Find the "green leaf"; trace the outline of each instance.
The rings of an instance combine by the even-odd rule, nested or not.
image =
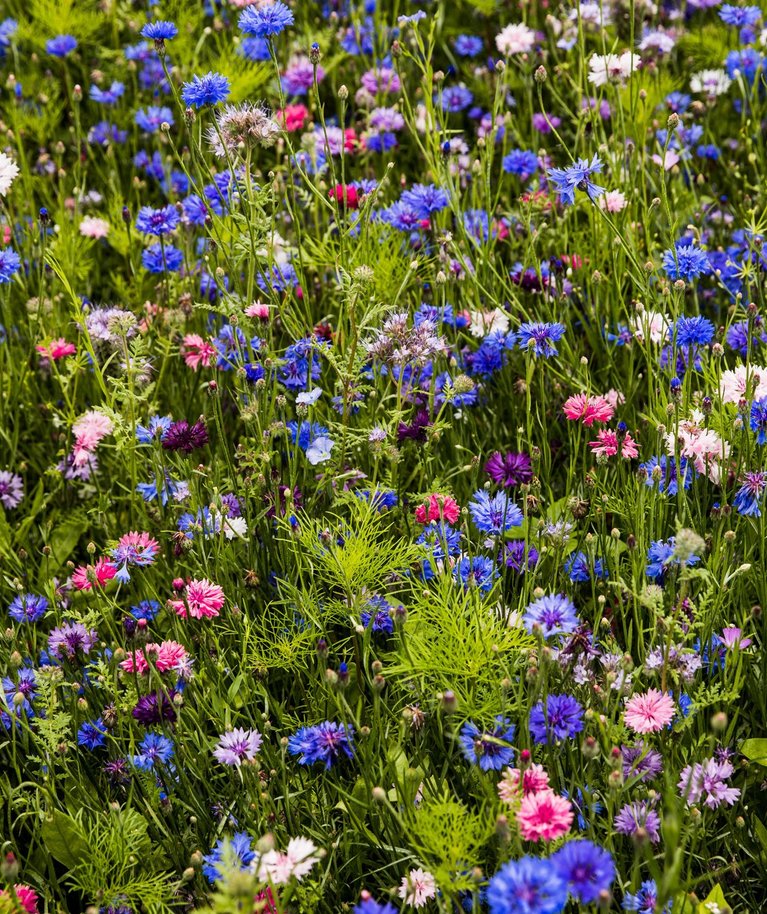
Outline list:
[[[51,550],[52,557],[58,568],[62,566],[70,557],[80,538],[88,526],[88,519],[83,514],[74,514],[62,522],[52,533],[48,544]]]
[[[743,755],[750,760],[767,767],[767,738],[760,738],[756,739],[747,739],[742,745],[740,750]]]
[[[725,900],[723,891],[719,885],[716,885],[709,894],[705,900],[698,905],[697,914],[732,914],[732,909]]]
[[[760,819],[755,817],[754,820],[754,830],[757,837],[762,848],[762,860],[767,863],[767,828]]]
[[[89,853],[88,842],[79,824],[71,816],[54,809],[42,824],[42,839],[48,853],[56,860],[71,870],[75,868]]]

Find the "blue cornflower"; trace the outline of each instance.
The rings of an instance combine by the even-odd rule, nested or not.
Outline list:
[[[194,76],[191,82],[184,83],[182,87],[181,96],[186,105],[194,107],[201,107],[207,105],[215,105],[226,100],[230,91],[230,84],[228,79],[223,75],[210,71],[202,76]]]
[[[294,24],[294,16],[289,7],[279,0],[262,7],[249,6],[241,13],[238,22],[239,28],[244,33],[258,38],[265,39],[278,35],[288,27]]]
[[[367,895],[367,897],[363,897],[358,904],[354,906],[352,914],[397,914],[395,909],[390,903],[380,903],[374,900],[371,896]]]
[[[767,472],[746,472],[743,477],[743,481],[741,487],[736,494],[733,500],[733,504],[740,515],[746,516],[761,517],[760,503],[767,487]]]
[[[295,420],[291,420],[286,425],[290,438],[291,442],[298,445],[302,450],[306,451],[315,439],[328,436],[329,432],[327,428],[317,423],[311,423],[306,420],[301,421],[300,425]]]
[[[669,337],[675,340],[677,346],[685,348],[708,345],[714,337],[715,327],[711,321],[703,317],[698,316],[684,317],[678,318],[674,327],[669,329]]]
[[[485,533],[498,535],[514,527],[521,525],[524,519],[522,512],[506,493],[500,492],[492,497],[486,490],[482,489],[477,491],[469,505],[469,509],[474,523],[478,530]]]
[[[78,745],[83,746],[92,751],[105,745],[107,733],[103,719],[100,717],[94,721],[85,723],[78,729],[77,738]]]
[[[464,756],[471,762],[479,765],[480,769],[484,771],[494,770],[499,771],[511,763],[514,756],[514,750],[510,744],[513,740],[515,732],[515,727],[509,720],[500,715],[496,717],[496,726],[489,730],[480,730],[473,721],[466,722],[461,729],[459,739]]]
[[[142,770],[151,770],[157,765],[168,763],[174,754],[174,748],[172,740],[159,733],[148,733],[139,745],[139,754],[132,757],[134,765]]]
[[[435,185],[414,184],[410,189],[403,192],[399,201],[411,212],[415,214],[418,219],[428,220],[433,214],[442,210],[448,206],[448,197],[445,191]]]
[[[158,243],[149,247],[142,252],[142,265],[149,273],[158,274],[166,272],[179,272],[183,266],[184,256],[181,250],[172,245],[163,246]]]
[[[667,571],[674,566],[681,567],[681,561],[676,555],[675,536],[665,542],[661,540],[652,542],[648,550],[646,571],[646,575],[659,583],[663,583]],[[700,556],[692,555],[684,561],[687,567],[697,564],[700,560]]]
[[[136,438],[139,443],[146,444],[150,444],[157,440],[163,440],[173,421],[171,416],[153,416],[146,427],[140,425],[136,426]]]
[[[379,595],[374,595],[367,602],[369,609],[361,612],[361,624],[366,628],[371,625],[373,633],[391,634],[394,630],[394,622],[391,614],[392,606],[385,598]]]
[[[398,501],[398,497],[395,491],[388,489],[377,488],[372,490],[368,489],[364,490],[354,490],[355,497],[365,500],[380,512],[391,509],[397,505]]]
[[[657,887],[654,880],[648,880],[642,883],[636,894],[626,892],[622,904],[623,910],[639,912],[639,914],[671,914],[672,908],[672,902],[670,901],[665,904],[659,913],[657,909]]]
[[[692,102],[692,97],[688,94],[677,91],[673,91],[665,98],[665,103],[671,112],[681,114],[686,112]]]
[[[767,443],[767,397],[753,403],[751,407],[750,416],[750,426],[751,430],[757,433],[757,443],[760,445]]]
[[[125,91],[125,87],[124,83],[117,81],[113,81],[108,89],[102,89],[96,85],[91,85],[89,92],[89,96],[91,100],[97,103],[107,105],[114,105],[123,95]]]
[[[21,260],[18,254],[10,247],[0,250],[0,284],[5,284],[10,282],[12,277],[21,268]]]
[[[680,475],[685,490],[690,489],[695,473],[694,466],[684,458],[680,458],[678,474],[675,458],[662,455],[660,457],[654,456],[647,462],[640,464],[639,468],[645,472],[645,485],[652,488],[657,485],[658,491],[673,496],[677,494]],[[657,482],[654,478],[654,471],[656,467],[660,469],[660,477]]]
[[[547,638],[552,635],[571,632],[577,628],[579,621],[575,607],[571,600],[561,593],[556,595],[546,595],[530,603],[526,609],[523,618],[523,623],[527,631],[532,633],[536,625],[540,627],[544,637]]]
[[[505,172],[519,176],[522,180],[526,180],[532,175],[536,173],[539,166],[537,154],[529,150],[515,149],[502,158],[502,167]]]
[[[575,190],[579,189],[585,191],[591,200],[595,200],[605,192],[605,188],[595,184],[591,180],[591,175],[602,172],[603,164],[596,153],[589,164],[587,159],[579,158],[576,163],[565,168],[553,168],[548,170],[547,175],[564,205],[573,205],[575,201]]]
[[[588,905],[597,901],[601,893],[609,890],[615,878],[615,864],[610,853],[587,839],[581,839],[568,842],[550,858],[560,878],[567,883],[569,892],[577,902]]]
[[[145,24],[140,33],[142,37],[159,42],[171,40],[177,36],[178,30],[176,26],[173,22],[164,20],[159,20]]]
[[[456,113],[464,110],[470,106],[473,100],[473,93],[463,85],[445,87],[440,94],[435,95],[434,102],[439,101],[444,111]]]
[[[548,358],[559,353],[554,344],[565,334],[565,327],[560,323],[526,322],[519,327],[518,333],[520,349],[525,350],[530,347],[535,355]]]
[[[48,53],[52,56],[64,58],[77,48],[78,44],[76,39],[70,35],[59,35],[47,41],[45,46]]]
[[[172,126],[174,123],[174,118],[171,109],[165,106],[157,106],[153,105],[143,109],[139,109],[135,114],[134,118],[135,122],[139,128],[148,133],[154,133],[160,128],[161,124],[166,123]]]
[[[482,52],[484,45],[483,41],[479,36],[462,34],[456,37],[453,43],[454,50],[459,56],[472,58],[477,56]]]
[[[17,20],[10,18],[5,18],[0,24],[0,59],[2,59],[6,49],[11,45],[11,40],[15,34],[18,28],[18,24]]]
[[[760,52],[753,48],[747,47],[742,49],[729,52],[725,60],[725,68],[730,78],[736,80],[740,73],[748,84],[753,84],[759,70],[764,68],[764,60]]]
[[[573,551],[565,561],[563,566],[571,581],[575,583],[586,583],[593,579],[607,579],[609,575],[600,558],[595,558],[592,565],[588,556],[583,551]]]
[[[445,522],[433,522],[426,525],[415,543],[419,544],[428,546],[434,559],[438,561],[445,559],[449,555],[456,555],[460,553],[462,535],[460,530],[455,529]]]
[[[665,251],[662,258],[662,266],[672,280],[682,279],[688,282],[703,274],[710,272],[710,265],[706,252],[691,243],[680,242],[672,249]]]
[[[144,600],[135,605],[131,606],[131,614],[134,619],[138,620],[153,621],[159,613],[161,606],[159,602],[154,600]]]
[[[10,603],[8,611],[10,617],[18,622],[22,622],[33,623],[39,621],[44,615],[48,608],[48,601],[46,597],[29,593],[17,595]]]
[[[135,225],[138,232],[158,236],[168,235],[179,225],[180,217],[174,205],[169,204],[158,209],[147,206],[142,207],[137,215]]]
[[[538,702],[531,710],[529,721],[529,729],[534,741],[540,744],[547,744],[551,741],[555,741],[571,738],[583,730],[583,706],[573,697],[566,694],[560,695],[552,694],[547,697],[545,712],[543,702]]]
[[[753,6],[739,7],[728,4],[724,4],[719,11],[720,20],[729,25],[739,27],[755,25],[761,19],[761,9],[757,6]]]
[[[158,483],[156,479],[146,483],[141,483],[137,484],[136,489],[146,502],[150,502],[156,500],[160,500],[163,505],[167,505],[170,498],[176,501],[180,501],[187,497],[189,490],[188,483],[174,480],[166,473],[164,480]]]
[[[498,571],[493,561],[485,556],[475,556],[474,558],[464,557],[454,566],[453,573],[454,578],[461,581],[465,588],[476,586],[483,592],[489,592],[498,576]]]
[[[733,350],[745,358],[748,354],[749,350],[749,344],[753,347],[767,343],[767,335],[764,330],[761,319],[757,318],[751,333],[750,322],[745,320],[733,323],[728,330],[726,336],[726,342]]]
[[[202,872],[211,884],[221,879],[223,875],[220,865],[225,862],[231,866],[237,867],[241,871],[246,871],[257,856],[252,848],[250,836],[244,832],[238,832],[233,835],[231,839],[225,837],[219,840],[209,854],[203,856]]]
[[[299,756],[298,762],[303,765],[309,765],[319,762],[324,763],[326,769],[330,769],[332,764],[345,756],[350,759],[354,756],[353,736],[354,731],[352,726],[326,721],[316,725],[300,728],[288,741],[288,751],[293,755]]]
[[[491,914],[559,914],[563,911],[568,899],[567,884],[560,878],[551,860],[528,856],[507,862],[490,880],[487,892],[487,900]]]
[[[268,40],[255,37],[245,37],[241,41],[237,49],[239,55],[248,60],[256,62],[265,62],[271,60],[270,46]]]

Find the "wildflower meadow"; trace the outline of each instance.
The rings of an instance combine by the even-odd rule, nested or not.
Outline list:
[[[0,914],[587,914],[763,914],[767,908],[767,11],[756,4],[682,0],[0,0]]]

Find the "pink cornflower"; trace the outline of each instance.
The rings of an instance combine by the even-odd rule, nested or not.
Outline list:
[[[262,737],[257,730],[247,730],[240,727],[221,735],[217,746],[213,752],[214,757],[223,764],[239,767],[243,761],[253,761],[262,743]]]
[[[135,532],[131,531],[120,538],[114,548],[108,550],[114,561],[120,565],[116,575],[123,583],[131,579],[127,569],[129,565],[144,566],[152,564],[156,557],[159,547],[158,542],[145,532]]]
[[[671,722],[674,715],[675,707],[672,697],[655,689],[650,689],[646,693],[632,696],[627,702],[624,714],[624,721],[628,727],[638,733],[647,733],[660,730]]]
[[[79,229],[81,235],[95,239],[102,239],[108,236],[110,229],[110,225],[108,221],[97,217],[87,216],[82,219]]]
[[[261,302],[257,301],[247,307],[244,312],[246,316],[261,320],[268,320],[270,312],[269,305]]]
[[[95,565],[83,565],[78,567],[72,574],[72,583],[79,591],[88,591],[92,589],[94,581],[91,579],[95,577],[95,582],[102,587],[117,575],[117,568],[107,557],[102,557],[96,561]]]
[[[562,407],[567,419],[571,421],[581,421],[583,425],[589,427],[596,422],[608,422],[614,414],[614,409],[608,400],[601,395],[592,396],[583,393],[570,396]]]
[[[629,459],[637,457],[639,452],[630,434],[626,433],[621,439],[615,431],[605,429],[598,432],[596,441],[589,442],[589,446],[595,454],[607,457],[615,456],[618,454],[625,459]]]
[[[512,805],[518,801],[520,793],[520,777],[521,779],[521,791],[523,795],[542,792],[550,789],[548,773],[538,764],[531,764],[525,771],[515,768],[507,768],[497,786],[498,793],[502,802]]]
[[[452,524],[456,522],[460,514],[460,509],[456,501],[449,496],[433,494],[429,496],[428,503],[420,505],[416,508],[415,515],[416,521],[420,524],[425,524],[442,520]]]
[[[311,840],[303,837],[298,837],[290,839],[286,852],[272,850],[267,852],[255,860],[252,865],[260,881],[277,885],[286,884],[292,877],[299,881],[310,872],[313,867],[320,859],[317,855],[317,847]]]
[[[217,617],[225,601],[224,593],[220,586],[212,583],[206,579],[190,581],[186,588],[186,603],[179,601],[171,601],[171,605],[181,618],[187,618],[187,613],[196,619]]]
[[[73,450],[73,465],[80,466],[86,463],[102,439],[113,431],[112,421],[104,414],[96,410],[92,410],[79,417],[75,422],[72,429],[75,439]]]
[[[301,104],[288,105],[283,109],[277,110],[276,119],[284,128],[288,132],[293,132],[303,128],[309,116],[309,112],[305,105]]]
[[[25,885],[17,884],[13,886],[15,894],[22,909],[29,914],[38,914],[38,894],[30,887]],[[0,898],[6,898],[9,894],[7,890],[0,890]],[[15,910],[12,900],[9,910]]]
[[[568,833],[571,827],[574,816],[571,803],[567,798],[558,795],[552,790],[546,790],[535,793],[529,793],[523,797],[516,819],[522,839],[532,841],[552,841]]]
[[[419,868],[411,870],[409,874],[403,878],[398,891],[399,897],[414,908],[421,908],[432,898],[436,897],[436,881],[432,874]]]
[[[149,643],[144,646],[143,651],[139,649],[132,651],[120,665],[122,669],[128,672],[137,672],[141,675],[150,669],[149,659],[153,660],[154,666],[158,672],[176,671],[186,662],[188,654],[184,646],[171,640],[160,643]]]
[[[44,359],[56,361],[76,353],[76,346],[62,337],[45,344],[36,345],[36,350]]]
[[[208,368],[217,355],[217,351],[214,345],[208,340],[197,334],[188,334],[184,336],[181,348],[181,353],[187,366],[197,372],[200,366]]]

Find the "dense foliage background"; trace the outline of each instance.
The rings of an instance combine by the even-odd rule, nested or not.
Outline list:
[[[4,0],[0,25],[0,603],[2,612],[0,719],[0,911],[128,913],[184,910],[389,913],[416,909],[520,914],[626,909],[647,913],[761,912],[767,896],[765,569],[767,367],[765,316],[765,25],[760,8],[697,0],[680,3],[321,2]]]

